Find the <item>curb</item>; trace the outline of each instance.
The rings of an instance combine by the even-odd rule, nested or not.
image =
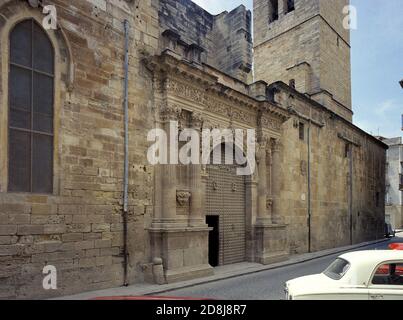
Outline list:
[[[208,280],[204,280],[200,279],[201,281],[190,284],[181,285],[178,283],[176,287],[173,283],[172,288],[166,289],[154,290],[146,291],[146,293],[142,293],[143,296],[148,296],[154,294],[158,294],[165,293],[180,289],[184,289],[194,287],[199,285],[211,283],[224,280],[236,278],[242,276],[260,273],[265,271],[278,269],[284,267],[296,265],[322,258],[340,253],[347,252],[351,250],[362,248],[381,243],[390,241],[390,239],[384,239],[360,244],[349,247],[339,248],[341,249],[319,255],[291,262],[285,262],[278,265],[273,264],[264,266],[260,269],[251,271],[240,271],[239,273],[220,277],[220,278]]]

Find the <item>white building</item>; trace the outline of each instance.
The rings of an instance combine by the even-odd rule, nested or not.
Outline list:
[[[386,139],[382,139],[389,147],[387,153],[386,180],[386,220],[391,223],[392,227],[399,229],[403,227],[403,142],[401,136],[396,138]]]

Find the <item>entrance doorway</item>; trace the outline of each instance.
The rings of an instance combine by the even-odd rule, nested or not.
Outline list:
[[[212,254],[217,248],[217,241],[218,243],[218,266],[244,262],[246,259],[246,208],[245,204],[246,198],[246,190],[245,177],[237,175],[237,166],[233,165],[216,165],[212,164],[207,166],[208,177],[206,207],[206,216],[218,216],[218,221],[210,221],[218,224],[218,240],[211,243]],[[225,163],[224,156],[221,163]],[[210,235],[212,237],[217,235]]]
[[[219,264],[219,216],[207,216],[206,219],[206,223],[210,228],[214,228],[209,233],[209,264],[213,267],[217,267]]]

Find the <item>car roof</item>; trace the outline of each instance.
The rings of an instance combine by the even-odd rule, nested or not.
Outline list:
[[[359,263],[364,261],[368,263],[378,264],[384,261],[403,260],[403,251],[395,250],[369,250],[365,251],[360,251],[350,252],[342,255],[339,257],[348,261],[353,264],[354,263]]]
[[[403,251],[393,250],[369,250],[367,251],[360,251],[352,252],[344,254],[339,257],[348,261],[351,266],[347,273],[341,280],[341,281],[352,284],[362,284],[366,285],[369,281],[376,267],[383,263],[403,261]]]

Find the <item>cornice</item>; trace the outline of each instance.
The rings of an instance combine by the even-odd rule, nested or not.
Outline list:
[[[154,76],[167,81],[167,90],[173,90],[176,95],[183,97],[201,105],[206,104],[206,110],[209,111],[208,102],[212,99],[222,100],[222,104],[239,113],[243,113],[247,114],[251,112],[259,113],[260,112],[282,123],[286,121],[290,118],[289,112],[279,105],[269,101],[261,101],[252,96],[236,90],[219,82],[218,77],[209,73],[202,65],[190,62],[182,58],[170,50],[164,50],[161,55],[150,57],[144,60],[145,64],[150,70],[154,72]],[[213,104],[220,103],[218,101]],[[241,107],[245,107],[244,111]]]

